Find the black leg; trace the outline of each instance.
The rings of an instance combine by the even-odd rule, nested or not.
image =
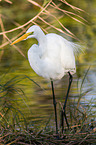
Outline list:
[[[64,118],[65,116],[65,120],[68,128],[69,130],[69,124],[67,120],[66,114],[62,109],[61,114],[61,122],[62,132],[63,134],[64,126]]]
[[[65,116],[65,120],[68,127],[69,129],[69,126],[66,115],[65,110],[68,97],[68,96],[70,89],[73,77],[72,76],[70,73],[71,72],[68,72],[69,76],[69,84],[66,96],[63,108],[62,112],[61,116],[62,114],[61,120],[62,118],[62,132],[63,134],[64,124],[64,118]]]
[[[52,91],[53,97],[53,102],[55,114],[55,118],[56,128],[56,134],[58,134],[58,127],[57,120],[57,116],[56,103],[54,91],[53,81],[51,80]]]

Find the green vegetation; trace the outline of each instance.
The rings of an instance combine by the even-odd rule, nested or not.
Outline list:
[[[81,1],[77,0],[62,0],[58,1],[44,0],[15,0],[17,1],[9,0],[1,0],[0,3],[0,45],[0,145],[5,145],[41,144],[56,144],[81,145],[96,144],[96,88],[96,32],[96,21],[95,16],[96,2],[93,0],[85,0]],[[59,34],[65,37],[70,40],[83,44],[81,45],[88,48],[83,51],[85,52],[80,54],[77,59],[77,74],[73,76],[74,80],[69,97],[66,110],[68,120],[70,125],[69,131],[65,122],[64,126],[65,130],[64,134],[61,133],[60,118],[60,112],[64,101],[64,97],[66,94],[66,89],[68,85],[68,77],[64,77],[61,81],[55,84],[55,91],[57,102],[58,109],[58,113],[59,131],[60,139],[57,139],[55,133],[54,117],[52,101],[50,85],[48,81],[36,75],[36,73],[31,69],[27,60],[27,52],[30,47],[33,43],[38,43],[35,39],[24,41],[14,46],[10,46],[10,43],[23,34],[32,24],[37,24],[42,28],[45,33],[54,32]]]
[[[88,69],[82,81],[80,89],[80,94],[76,94],[78,95],[74,97],[77,100],[73,102],[70,98],[67,108],[69,108],[67,113],[68,117],[68,120],[70,120],[70,126],[69,131],[66,125],[64,134],[61,133],[61,129],[59,126],[59,135],[60,139],[58,140],[55,133],[53,121],[52,116],[53,118],[53,114],[49,116],[51,117],[43,124],[42,128],[39,124],[39,121],[33,121],[35,120],[29,122],[26,118],[24,111],[20,109],[26,106],[30,111],[32,113],[29,107],[26,103],[26,97],[24,91],[19,87],[19,83],[23,81],[24,79],[28,79],[32,82],[38,87],[42,90],[38,84],[28,77],[26,76],[20,77],[22,76],[17,76],[11,79],[6,81],[6,83],[2,82],[2,80],[5,76],[4,75],[1,77],[0,92],[0,129],[0,135],[1,133],[0,142],[2,144],[12,145],[23,144],[64,144],[66,143],[75,145],[76,144],[92,144],[96,143],[96,123],[94,114],[92,114],[92,104],[93,100],[90,101],[85,108],[85,103],[84,106],[81,100],[83,100],[81,99],[87,96],[85,95],[89,93],[88,92],[92,91],[92,88],[84,92],[84,90],[82,93],[82,88],[84,84],[84,82],[87,76],[89,69]],[[60,109],[58,115],[60,114],[61,106],[62,103],[59,100],[58,104]],[[15,98],[14,96],[15,93]]]

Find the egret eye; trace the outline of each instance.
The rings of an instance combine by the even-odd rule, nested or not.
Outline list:
[[[29,32],[29,35],[32,35],[33,33],[34,32]]]

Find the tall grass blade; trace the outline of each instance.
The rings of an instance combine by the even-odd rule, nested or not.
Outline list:
[[[32,79],[29,77],[25,75],[25,77],[32,81],[35,85],[37,85],[40,89],[45,90],[44,88],[43,88],[37,83]]]
[[[90,65],[86,72],[83,78],[80,89],[80,93],[81,95],[83,85],[86,77],[89,71],[91,66]]]

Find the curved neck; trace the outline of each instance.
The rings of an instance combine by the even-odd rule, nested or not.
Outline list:
[[[38,32],[40,33],[35,34],[37,35],[33,37],[36,39],[37,39],[38,43],[39,46],[43,46],[43,45],[45,41],[45,35],[42,30],[40,31]]]

